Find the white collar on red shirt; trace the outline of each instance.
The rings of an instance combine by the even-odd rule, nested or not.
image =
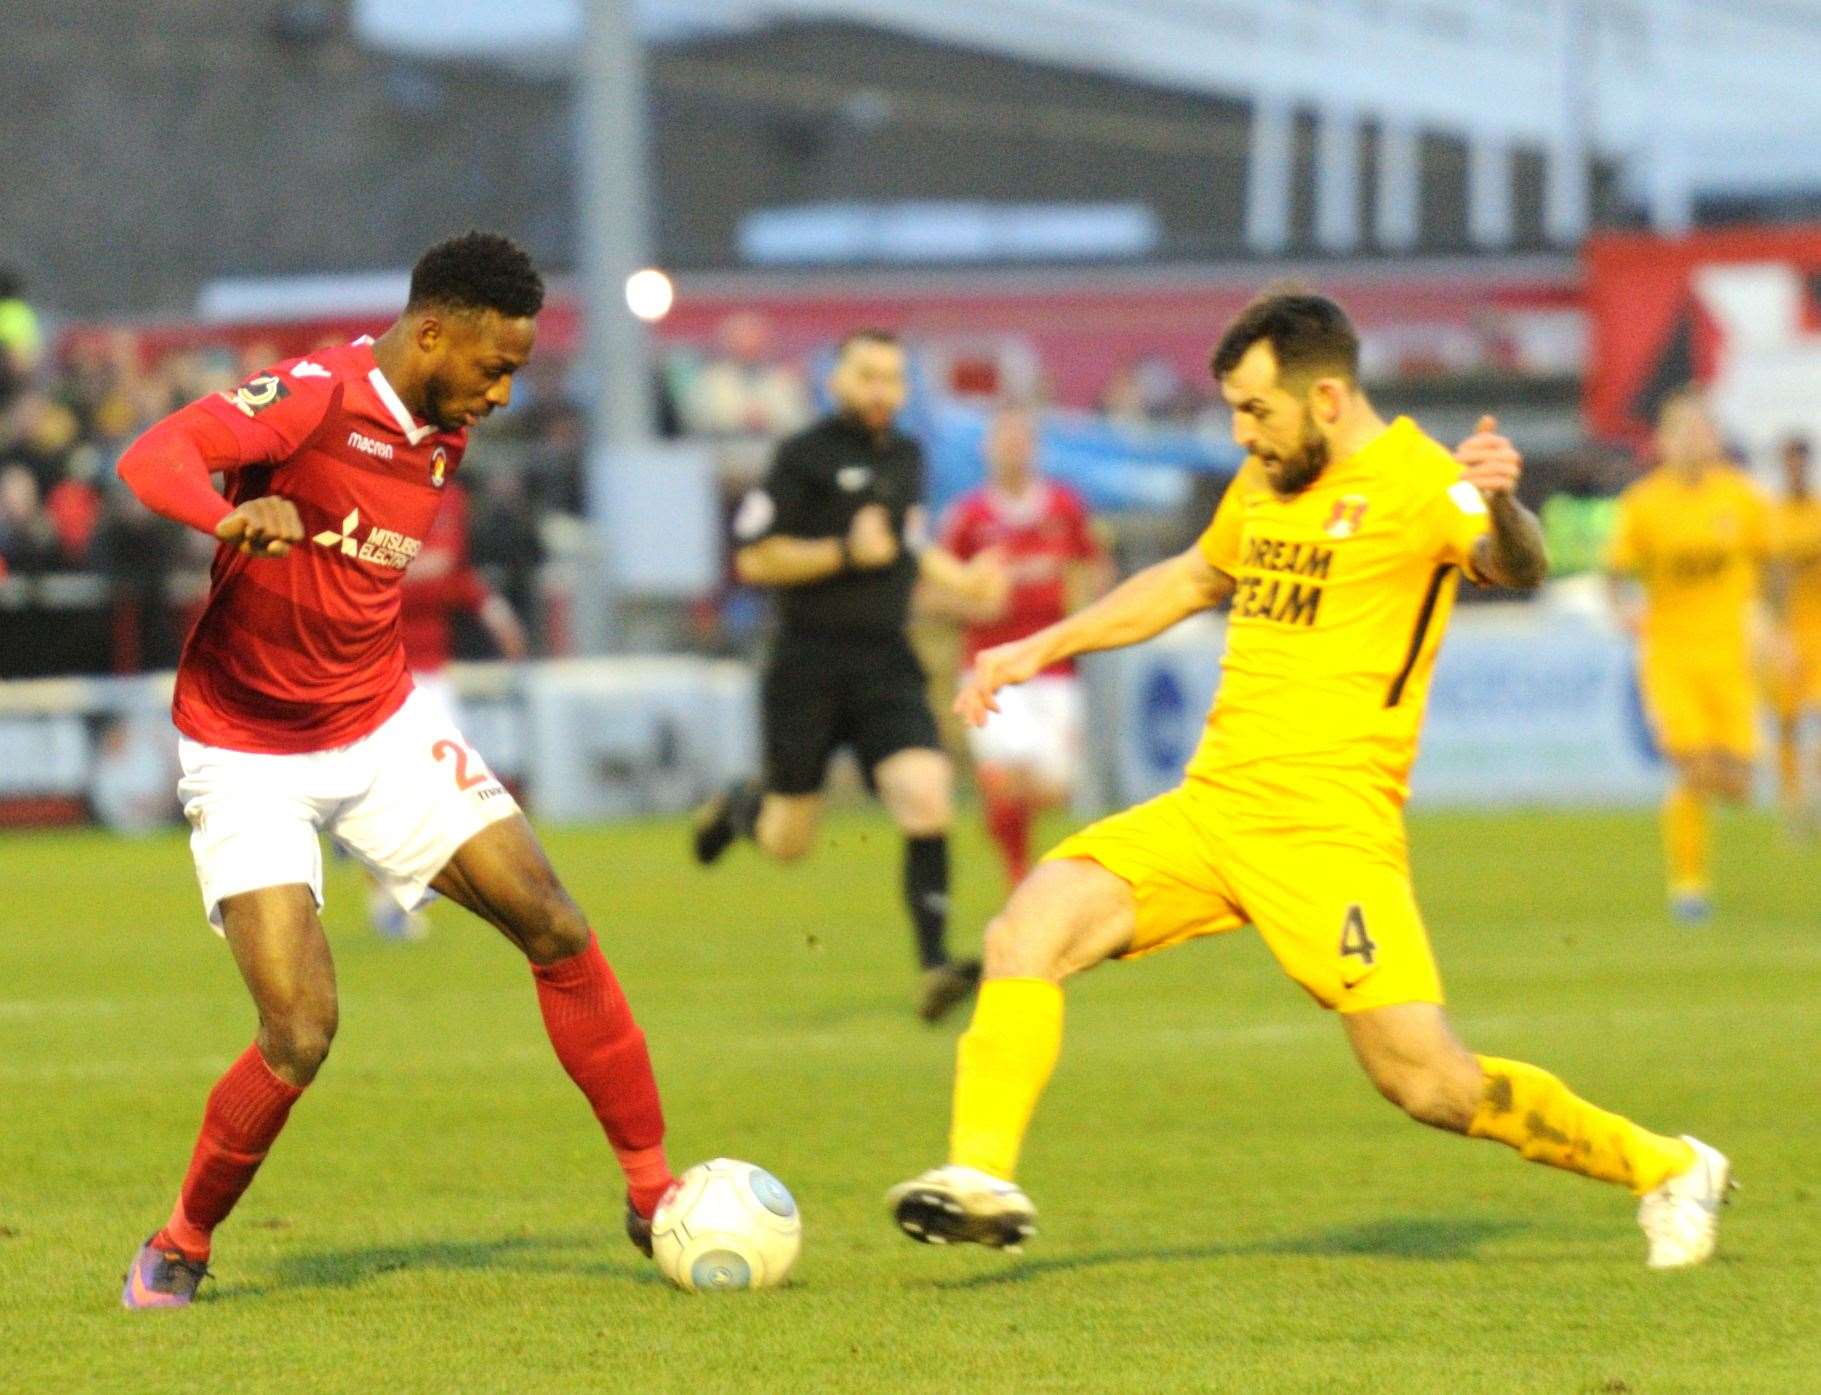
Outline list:
[[[998,516],[1012,526],[1028,527],[1037,522],[1049,508],[1050,492],[1048,480],[1033,478],[1023,493],[1014,496],[989,483],[987,487],[988,495]]]
[[[370,384],[410,444],[416,446],[436,432],[436,427],[418,423],[376,364],[367,377]],[[369,346],[374,342],[371,336],[362,336],[353,341],[357,345]]]

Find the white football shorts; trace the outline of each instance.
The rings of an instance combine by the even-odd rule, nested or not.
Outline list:
[[[343,747],[300,754],[244,753],[181,738],[179,795],[192,830],[191,846],[209,923],[221,932],[220,902],[230,896],[279,885],[306,884],[320,909],[324,898],[320,831],[332,835],[408,911],[430,899],[429,885],[463,844],[490,824],[519,812],[518,806],[434,700],[414,692],[394,715],[368,736]]]
[[[1000,710],[989,715],[984,726],[967,730],[975,764],[1012,767],[1028,771],[1050,786],[1066,790],[1073,786],[1078,772],[1083,739],[1083,700],[1078,680],[1073,675],[1041,675],[1023,684],[1001,689],[996,695]]]
[[[445,670],[432,672],[412,672],[414,695],[435,711],[435,715],[449,725],[459,728],[463,725],[460,694]]]

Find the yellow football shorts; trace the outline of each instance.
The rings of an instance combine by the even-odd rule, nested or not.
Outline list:
[[[1655,654],[1646,651],[1641,662],[1640,683],[1645,706],[1660,744],[1669,754],[1679,756],[1719,750],[1750,761],[1757,752],[1756,687],[1749,665],[1728,655],[1716,657],[1683,653]]]
[[[1243,829],[1204,787],[1190,783],[1091,825],[1059,844],[1044,860],[1087,859],[1130,884],[1138,906],[1133,940],[1120,957],[1137,957],[1196,938],[1254,925],[1286,973],[1325,1007],[1349,1013],[1408,1002],[1443,1002],[1440,980],[1413,892],[1401,829],[1389,828],[1382,837],[1356,838],[1338,830]]]

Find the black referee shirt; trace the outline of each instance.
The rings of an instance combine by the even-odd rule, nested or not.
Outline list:
[[[773,535],[816,539],[845,538],[857,510],[870,503],[885,506],[902,549],[891,566],[869,570],[848,570],[818,582],[776,588],[779,613],[785,634],[830,634],[853,637],[894,635],[904,630],[919,563],[905,539],[908,515],[923,499],[924,458],[918,442],[892,427],[880,438],[851,417],[835,413],[780,443],[765,481],[744,499],[733,522],[737,545],[746,546]]]

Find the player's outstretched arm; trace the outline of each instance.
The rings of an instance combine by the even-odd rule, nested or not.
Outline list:
[[[303,536],[303,527],[294,504],[274,495],[233,505],[212,486],[211,473],[241,468],[254,458],[237,437],[198,402],[160,421],[127,448],[116,467],[120,478],[149,509],[255,555],[282,556]]]
[[[1513,589],[1533,589],[1547,577],[1548,561],[1543,529],[1537,517],[1516,498],[1515,492],[1522,470],[1522,457],[1510,441],[1498,433],[1496,419],[1489,415],[1481,418],[1476,431],[1455,452],[1463,468],[1463,479],[1474,486],[1485,500],[1490,517],[1490,531],[1474,546],[1473,569],[1482,580]]]
[[[970,677],[958,695],[953,709],[971,725],[979,726],[999,707],[994,696],[1000,688],[1027,681],[1057,662],[1086,653],[1128,646],[1152,638],[1190,615],[1216,606],[1233,592],[1233,579],[1210,564],[1197,547],[1135,574],[1095,603],[1024,639],[983,651],[977,656]]]

